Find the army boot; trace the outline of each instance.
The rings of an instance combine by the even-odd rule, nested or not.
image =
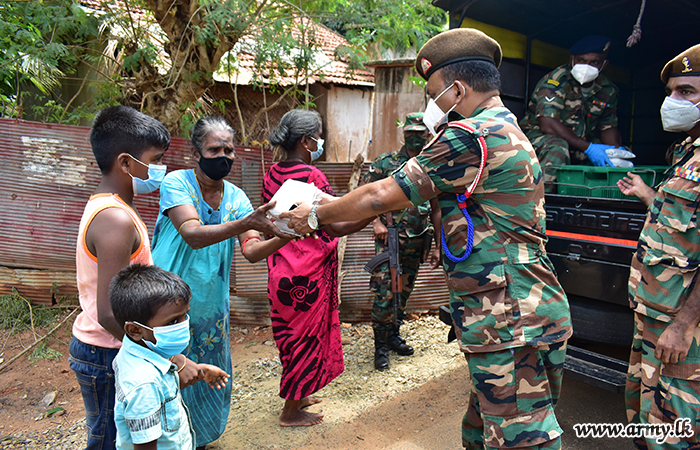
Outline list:
[[[398,354],[404,356],[409,356],[414,354],[414,350],[412,346],[406,344],[405,340],[400,336],[399,331],[399,326],[393,325],[389,331],[389,335],[387,341],[389,348],[394,351]]]
[[[374,358],[374,366],[376,370],[385,370],[389,369],[389,348],[387,345],[387,340],[390,330],[374,328],[375,349]]]

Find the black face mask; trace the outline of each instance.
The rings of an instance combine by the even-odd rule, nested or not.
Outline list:
[[[202,156],[200,151],[200,156],[199,165],[201,169],[210,179],[218,181],[222,179],[227,175],[228,175],[232,167],[233,159],[223,156],[212,158],[207,158]]]
[[[420,152],[422,149],[426,142],[426,137],[422,135],[414,134],[409,134],[411,135],[406,135],[404,139],[406,147],[409,151],[416,152]]]

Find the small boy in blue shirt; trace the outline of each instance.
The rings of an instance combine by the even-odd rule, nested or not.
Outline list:
[[[125,332],[122,346],[113,362],[115,374],[116,398],[114,414],[117,431],[116,449],[165,449],[182,450],[193,449],[195,440],[190,424],[189,413],[181,398],[179,374],[187,361],[179,368],[171,361],[172,357],[183,352],[190,343],[189,318],[188,314],[191,295],[190,287],[177,275],[153,266],[133,264],[120,271],[110,283],[109,296],[114,316]],[[212,388],[222,389],[228,381],[229,375],[218,367],[205,364],[196,364],[200,380],[204,379]]]

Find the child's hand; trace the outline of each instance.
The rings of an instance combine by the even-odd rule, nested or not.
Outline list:
[[[199,364],[200,369],[202,369],[204,374],[203,378],[211,388],[222,389],[226,384],[230,378],[228,374],[224,371],[218,367],[212,365],[206,364]]]
[[[171,360],[178,368],[178,373],[181,390],[182,389],[194,384],[203,379],[203,371],[194,361],[187,359],[184,355],[180,354],[171,358]]]

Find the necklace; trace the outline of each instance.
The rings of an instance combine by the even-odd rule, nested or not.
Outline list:
[[[204,197],[203,194],[204,194],[202,186],[198,179],[195,168],[194,170],[193,168],[193,172],[195,176],[196,181],[199,187],[202,194],[202,198]],[[214,209],[218,210],[220,208],[221,204],[223,202],[224,190],[224,186],[225,187],[222,183],[221,196],[220,201],[218,206]]]
[[[305,164],[309,164],[306,161],[299,157],[289,157],[285,160],[288,161],[297,161]]]

